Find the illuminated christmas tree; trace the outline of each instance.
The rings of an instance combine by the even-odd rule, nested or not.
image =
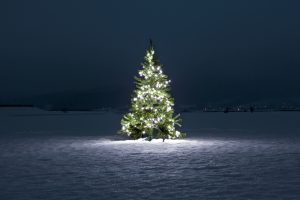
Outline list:
[[[122,128],[121,133],[129,136],[134,139],[145,138],[149,140],[156,138],[169,139],[184,138],[185,134],[175,129],[177,126],[181,127],[179,115],[174,116],[174,101],[169,93],[170,89],[169,83],[171,82],[162,70],[162,66],[156,58],[154,48],[150,40],[150,46],[147,50],[142,64],[142,68],[139,72],[139,77],[135,77],[136,83],[136,88],[132,96],[130,112],[124,115],[121,121]]]

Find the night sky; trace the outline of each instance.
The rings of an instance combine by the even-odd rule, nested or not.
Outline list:
[[[57,103],[75,101],[80,104],[118,105],[127,105],[134,86],[134,77],[140,67],[150,37],[153,39],[159,59],[164,66],[164,70],[172,81],[172,94],[178,104],[195,104],[219,102],[234,102],[245,103],[263,101],[283,101],[300,99],[300,49],[300,1],[283,0],[249,0],[223,1],[219,0],[199,1],[160,0],[144,1],[139,0],[123,1],[108,0],[104,1],[58,1],[54,0],[44,1],[37,0],[27,1],[1,0],[0,8],[0,102],[27,101],[51,103],[51,99]]]

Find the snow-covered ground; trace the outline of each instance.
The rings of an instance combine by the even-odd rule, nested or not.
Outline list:
[[[118,113],[108,112],[49,112],[36,109],[8,109],[0,108],[0,199],[62,199],[66,200],[71,199],[300,199],[300,112],[240,113],[186,113],[182,114],[183,122],[183,129],[189,137],[184,140],[174,140],[163,142],[157,139],[151,142],[129,140],[116,134],[120,127],[119,122],[122,116]]]

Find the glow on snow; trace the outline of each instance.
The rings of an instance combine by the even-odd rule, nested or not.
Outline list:
[[[219,145],[225,141],[215,140],[199,140],[193,139],[195,140],[189,139],[165,139],[164,143],[162,139],[153,139],[150,141],[148,141],[144,139],[139,139],[137,140],[101,140],[91,144],[94,145],[117,145],[124,146],[130,145],[141,146],[139,145],[145,146],[149,146],[147,147],[153,146],[157,147],[158,146],[163,146],[167,145],[184,147],[193,146],[202,146]]]

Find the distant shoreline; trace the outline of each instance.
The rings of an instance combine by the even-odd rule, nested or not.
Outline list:
[[[64,112],[62,113],[71,112],[100,112],[98,111],[107,112],[109,111],[114,112],[121,113],[125,113],[127,110],[127,108],[125,112],[124,108],[109,108],[105,107],[101,108],[69,108],[65,107],[59,108],[60,107],[47,109],[42,107],[36,106],[29,104],[4,104],[0,105],[0,111],[2,107],[3,108],[35,108],[40,110],[49,111]],[[273,112],[300,112],[300,109],[264,109],[256,109],[252,111],[248,110],[239,110],[241,111],[235,110],[220,110],[216,109],[208,110],[199,109],[195,108],[196,109],[176,109],[176,113],[190,113],[194,112],[209,113],[225,113],[223,114],[232,113],[244,113]]]

